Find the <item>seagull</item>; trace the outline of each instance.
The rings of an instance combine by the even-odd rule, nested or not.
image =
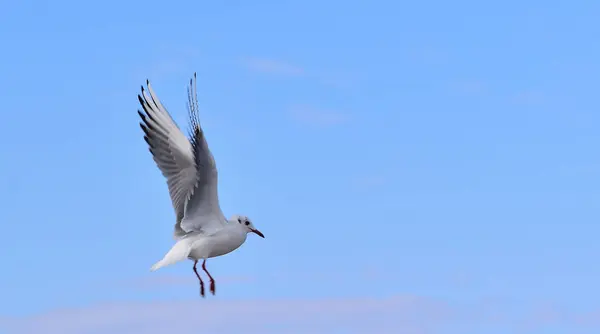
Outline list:
[[[200,296],[205,297],[204,283],[197,270],[198,261],[202,260],[202,269],[210,279],[210,292],[215,295],[215,281],[206,268],[206,259],[227,254],[239,248],[246,240],[248,233],[254,233],[264,239],[263,233],[256,229],[248,216],[234,215],[228,221],[221,210],[218,197],[218,175],[214,158],[209,148],[199,121],[196,87],[196,72],[188,86],[189,139],[185,136],[155,94],[149,81],[146,80],[147,90],[142,86],[138,99],[144,112],[137,110],[141,120],[140,124],[154,161],[166,179],[172,203],[176,216],[173,235],[176,242],[163,258],[151,267],[151,271],[188,259],[194,261],[193,270],[200,283]]]

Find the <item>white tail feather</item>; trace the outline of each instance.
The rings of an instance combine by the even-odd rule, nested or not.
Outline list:
[[[155,271],[163,267],[185,260],[188,256],[191,250],[191,246],[192,240],[186,238],[178,241],[169,251],[163,258],[163,259],[156,263],[151,267],[151,271]]]

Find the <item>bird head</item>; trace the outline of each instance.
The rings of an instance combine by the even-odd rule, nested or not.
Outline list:
[[[261,238],[265,238],[264,237],[263,233],[256,229],[251,221],[248,217],[240,215],[234,215],[232,219],[233,223],[239,224],[245,229],[247,233],[254,233],[261,237]]]

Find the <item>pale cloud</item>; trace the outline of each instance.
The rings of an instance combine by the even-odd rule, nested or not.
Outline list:
[[[534,89],[530,89],[514,92],[504,92],[496,87],[491,86],[491,85],[483,80],[475,79],[469,79],[467,80],[458,80],[449,84],[448,88],[452,93],[463,96],[472,97],[494,97],[499,98],[511,103],[528,106],[536,106],[544,104],[547,100],[547,96],[542,91]]]
[[[258,58],[245,58],[242,62],[244,66],[253,71],[271,74],[287,76],[301,76],[305,75],[305,71],[300,67],[281,61],[272,59]]]
[[[322,126],[328,126],[337,125],[346,122],[348,119],[348,115],[336,111],[304,105],[297,105],[289,108],[289,114],[291,118],[297,121],[311,125]]]
[[[570,329],[568,333],[575,333],[576,329],[600,331],[600,312],[574,312],[557,304],[539,303],[533,307],[515,307],[507,302],[488,300],[470,303],[451,304],[433,298],[408,295],[398,295],[384,298],[345,298],[222,300],[216,298],[187,301],[137,302],[122,302],[98,304],[85,307],[50,311],[46,313],[25,317],[0,317],[0,329],[4,328],[15,334],[100,334],[104,333],[123,334],[142,332],[146,334],[169,334],[175,332],[259,333],[263,334],[288,333],[395,333],[418,334],[442,334],[503,329],[513,333],[529,333],[535,329],[559,327]],[[521,314],[514,310],[521,309]]]
[[[358,84],[357,78],[346,71],[331,73],[317,73],[308,71],[302,67],[280,60],[265,58],[248,57],[241,59],[242,66],[252,71],[267,74],[291,77],[300,77],[307,78],[326,86],[342,89],[349,89],[356,88]]]
[[[18,319],[2,319],[3,325],[13,333],[22,334],[44,333],[51,334],[101,333],[126,334],[137,332],[148,334],[170,334],[174,332],[184,332],[253,333],[329,333],[333,330],[343,330],[348,333],[392,333],[425,334],[433,333],[449,315],[449,310],[446,304],[425,298],[410,296],[397,296],[395,297],[374,299],[370,298],[332,299],[224,301],[212,299],[193,301],[178,301],[143,303],[139,302],[104,304],[84,308],[56,310],[44,314]]]
[[[523,325],[527,329],[534,330],[538,328],[543,327],[557,323],[561,323],[568,319],[564,318],[569,314],[567,310],[563,309],[558,305],[553,303],[548,302],[544,303],[541,303],[531,310],[531,316],[524,320]]]

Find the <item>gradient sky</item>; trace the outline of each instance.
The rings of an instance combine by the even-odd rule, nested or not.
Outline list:
[[[168,333],[212,328],[215,332],[279,333],[574,334],[598,333],[600,327],[599,211],[600,207],[600,101],[597,94],[600,81],[599,1],[351,1],[280,0],[264,1],[4,1],[0,7],[0,94],[3,112],[0,127],[1,270],[0,281],[0,332],[13,333]],[[217,296],[201,300],[189,260],[151,274],[148,269],[170,249],[174,218],[165,183],[143,141],[137,115],[139,87],[148,77],[159,97],[183,128],[186,124],[186,84],[195,70],[198,74],[200,116],[220,172],[221,205],[226,215],[247,214],[266,236],[265,240],[251,236],[241,250],[207,263],[217,282]]]

